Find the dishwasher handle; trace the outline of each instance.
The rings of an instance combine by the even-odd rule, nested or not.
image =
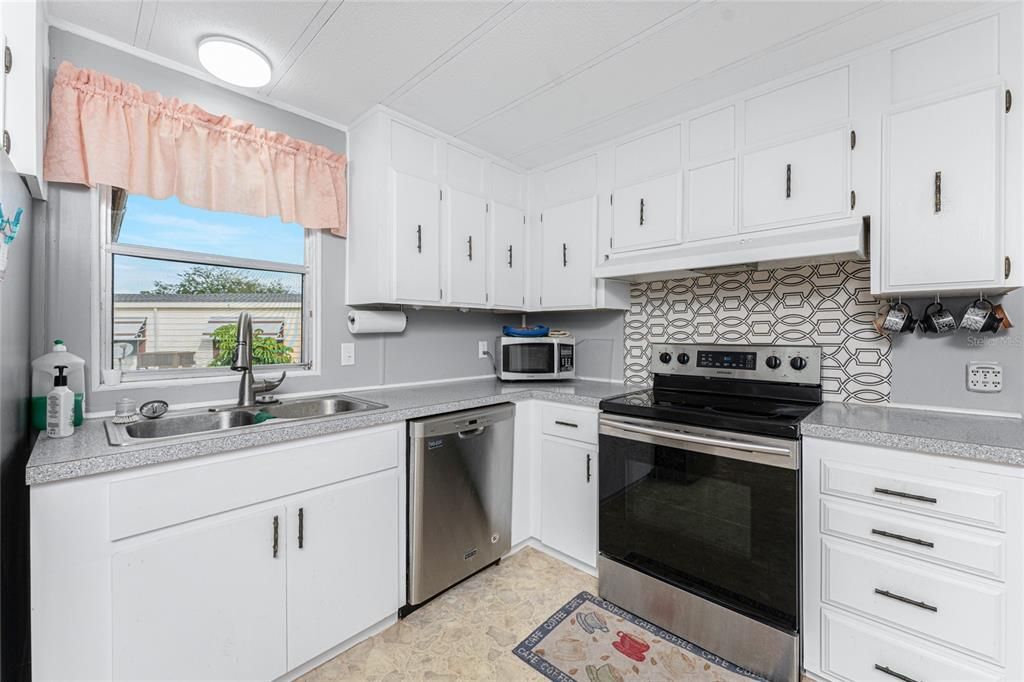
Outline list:
[[[457,433],[458,438],[463,439],[469,439],[474,438],[482,434],[487,430],[488,426],[482,426],[477,428],[464,431],[461,431]]]

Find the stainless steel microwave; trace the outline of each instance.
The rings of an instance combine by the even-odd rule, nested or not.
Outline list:
[[[575,377],[575,340],[571,337],[514,337],[500,336],[496,342],[496,373],[498,378],[505,381],[520,380],[546,380],[571,379]]]

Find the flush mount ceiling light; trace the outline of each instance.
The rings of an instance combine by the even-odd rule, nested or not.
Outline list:
[[[210,73],[217,78],[237,86],[255,88],[268,84],[271,77],[271,66],[269,60],[260,52],[253,47],[241,41],[224,36],[210,36],[201,40],[198,46],[198,58],[203,67]]]

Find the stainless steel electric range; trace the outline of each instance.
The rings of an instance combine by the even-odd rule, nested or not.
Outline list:
[[[821,403],[821,349],[809,346],[653,344],[652,353],[653,387],[601,402],[599,465],[599,592],[602,597],[742,667],[774,680],[798,680],[800,664],[799,609],[800,589],[800,422]]]

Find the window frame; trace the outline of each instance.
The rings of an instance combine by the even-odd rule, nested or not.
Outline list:
[[[254,371],[278,372],[287,370],[290,376],[318,375],[319,361],[319,339],[321,326],[317,309],[321,294],[320,259],[322,238],[319,231],[304,229],[304,263],[299,265],[254,259],[229,257],[167,248],[119,244],[112,241],[111,228],[111,186],[99,186],[96,190],[97,198],[99,254],[97,271],[100,296],[97,314],[93,314],[94,346],[98,351],[98,367],[113,369],[113,260],[116,255],[159,259],[190,264],[220,266],[299,274],[303,276],[301,312],[303,323],[301,350],[302,363],[263,365],[255,366]],[[228,367],[196,367],[192,368],[129,370],[123,372],[118,386],[105,385],[99,375],[92,382],[94,390],[115,390],[126,387],[159,384],[177,385],[186,380],[236,382],[238,375]]]

